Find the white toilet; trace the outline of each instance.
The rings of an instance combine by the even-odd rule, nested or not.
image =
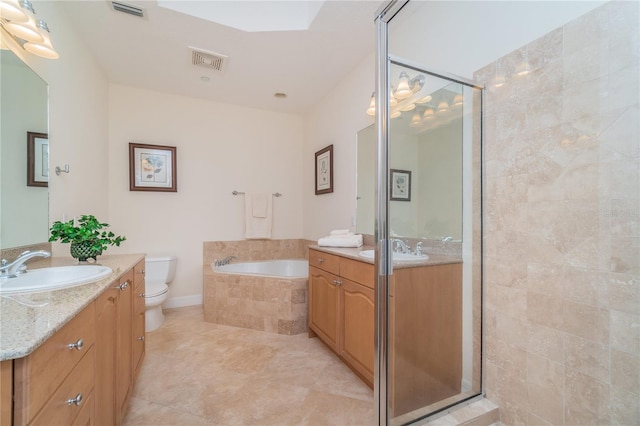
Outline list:
[[[172,282],[175,276],[177,260],[175,256],[149,256],[145,258],[145,304],[146,308],[145,315],[145,331],[150,332],[160,327],[165,319],[162,310],[162,305],[167,298],[168,288],[168,284]]]

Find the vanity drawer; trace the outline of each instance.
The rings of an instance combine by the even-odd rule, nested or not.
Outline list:
[[[343,257],[339,257],[340,265],[340,275],[345,278],[363,285],[372,289],[374,289],[375,278],[374,273],[375,268],[373,264],[345,258]]]
[[[94,355],[92,346],[86,354],[63,382],[30,425],[71,425],[78,416],[85,408],[92,412],[93,401],[92,397],[94,370]],[[72,402],[75,398],[77,402]]]
[[[16,410],[16,416],[17,424],[26,423],[38,412],[71,371],[92,347],[95,340],[95,309],[94,304],[90,304],[79,314],[26,358],[15,359],[15,397],[15,407],[23,407],[23,410]]]
[[[326,271],[340,276],[340,257],[334,255],[319,251],[313,250],[309,250],[309,265]]]

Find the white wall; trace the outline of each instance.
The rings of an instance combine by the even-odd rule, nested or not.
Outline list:
[[[282,197],[273,199],[273,239],[298,238],[302,237],[302,177],[303,125],[300,116],[260,110],[143,90],[114,84],[109,91],[109,219],[114,231],[126,235],[127,241],[111,252],[171,253],[178,256],[177,277],[170,287],[169,299],[202,295],[202,242],[212,240],[240,240],[244,238],[244,196],[232,196],[232,191],[282,193]],[[177,193],[129,191],[129,142],[177,146]]]
[[[107,147],[107,83],[106,78],[62,11],[62,7],[58,2],[34,1],[34,6],[38,17],[46,21],[51,31],[52,42],[60,55],[58,61],[40,58],[22,51],[19,56],[49,84],[49,122],[50,166],[69,164],[71,173],[58,176],[52,174],[49,184],[49,222],[83,214],[93,214],[102,220],[108,220],[107,197],[108,174]],[[67,256],[69,252],[68,245],[54,244],[54,255]]]
[[[305,116],[305,130],[303,163],[304,237],[313,240],[326,235],[333,229],[341,229],[352,228],[355,214],[356,198],[356,165],[357,161],[356,150],[357,132],[373,123],[373,118],[365,114],[374,87],[375,69],[375,56],[372,49],[371,55],[366,58],[349,74],[323,99],[319,101],[317,106]],[[331,144],[334,144],[334,193],[315,196],[314,181],[315,152]]]

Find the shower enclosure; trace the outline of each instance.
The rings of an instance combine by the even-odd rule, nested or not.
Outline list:
[[[482,277],[482,88],[462,78],[436,73],[421,65],[425,48],[411,38],[411,26],[421,22],[414,12],[425,2],[392,1],[383,6],[376,20],[378,35],[378,62],[375,104],[377,147],[376,217],[374,231],[377,247],[376,383],[375,388],[379,424],[407,424],[445,412],[455,405],[478,398],[482,391],[481,369]],[[399,253],[422,257],[418,263],[401,262]]]

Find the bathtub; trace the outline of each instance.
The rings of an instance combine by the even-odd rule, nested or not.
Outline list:
[[[221,266],[217,266],[211,265],[214,271],[229,274],[233,274],[257,276],[270,277],[293,278],[306,278],[308,275],[308,264],[307,260],[301,259],[290,259],[286,260],[274,260],[246,262],[231,263]]]
[[[203,264],[203,306],[205,321],[214,323],[287,335],[307,333],[308,309],[308,261],[300,259],[279,260],[238,262],[216,267],[212,264]]]

